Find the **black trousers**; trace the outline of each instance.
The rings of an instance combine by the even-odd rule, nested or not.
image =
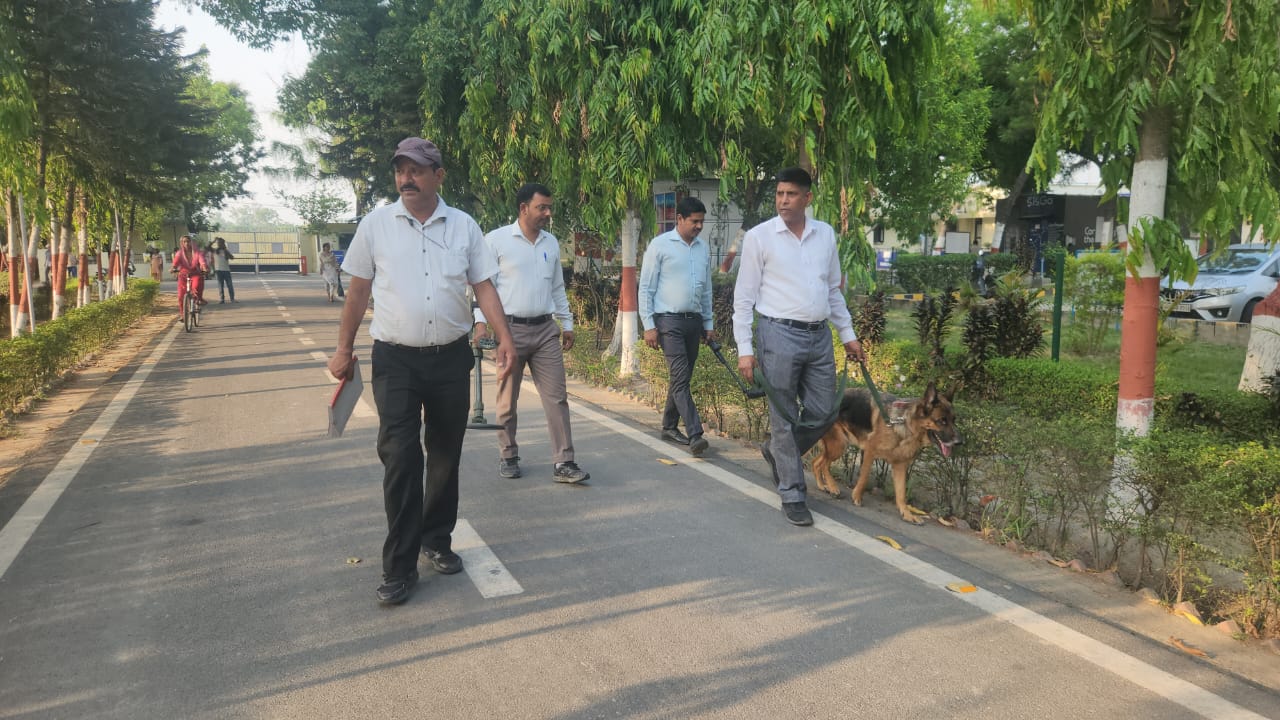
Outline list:
[[[654,327],[658,332],[659,340],[669,371],[669,388],[663,415],[663,429],[676,429],[679,421],[683,418],[686,434],[691,437],[703,433],[703,427],[690,391],[690,382],[704,333],[701,316],[688,318],[670,315],[654,315]]]
[[[420,549],[451,551],[451,534],[457,521],[459,465],[470,402],[468,385],[474,356],[465,342],[458,342],[435,354],[375,341],[372,354],[372,384],[379,417],[378,454],[384,466],[384,503],[389,531],[383,549],[383,570],[385,577],[405,577],[416,568]]]

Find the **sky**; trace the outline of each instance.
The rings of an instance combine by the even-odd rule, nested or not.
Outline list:
[[[189,8],[177,0],[162,0],[156,10],[156,25],[167,30],[180,26],[186,29],[184,36],[184,52],[191,53],[198,51],[202,45],[209,49],[207,60],[212,80],[236,83],[247,92],[258,119],[265,149],[273,139],[297,144],[301,137],[276,121],[273,114],[277,111],[276,93],[286,77],[304,73],[310,54],[300,35],[278,42],[268,51],[258,50],[243,44],[199,8]],[[260,205],[272,208],[287,222],[300,222],[299,218],[271,193],[273,185],[289,192],[298,192],[306,188],[295,187],[255,174],[248,183],[249,197],[229,201],[224,208],[240,205]]]

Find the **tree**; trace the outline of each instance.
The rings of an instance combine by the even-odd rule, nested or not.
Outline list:
[[[1280,47],[1280,13],[1274,0],[1250,3],[1215,0],[1087,0],[1021,0],[1041,49],[1037,66],[1045,88],[1033,162],[1042,181],[1056,173],[1061,148],[1078,146],[1099,158],[1108,194],[1114,194],[1127,182],[1130,190],[1128,271],[1122,326],[1118,426],[1124,432],[1143,436],[1149,429],[1153,406],[1159,276],[1193,279],[1196,268],[1181,237],[1183,225],[1213,243],[1225,242],[1246,220],[1273,239],[1280,230],[1280,166],[1274,144],[1280,133]]]
[[[214,219],[219,230],[228,231],[255,231],[292,229],[293,225],[283,220],[274,208],[256,205],[237,205],[222,210]]]
[[[348,203],[344,198],[323,188],[314,188],[306,192],[298,194],[277,193],[277,195],[286,205],[303,219],[305,224],[302,229],[304,233],[317,236],[325,231],[326,227],[348,211]]]

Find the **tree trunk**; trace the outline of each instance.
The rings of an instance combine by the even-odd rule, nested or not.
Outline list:
[[[38,267],[34,258],[34,247],[39,234],[34,222],[28,234],[23,198],[20,193],[17,197],[18,221],[19,232],[24,241],[30,235],[21,260],[22,282],[17,318],[13,326],[15,336],[27,331],[35,331],[35,318],[33,302],[33,276],[38,275]],[[16,273],[16,265],[11,267],[11,273]]]
[[[65,310],[65,299],[67,259],[71,233],[75,186],[73,182],[69,182],[66,188],[65,201],[62,208],[61,219],[50,239],[51,249],[51,262],[50,275],[52,290],[52,319],[60,318]]]
[[[997,211],[995,219],[995,229],[993,247],[1002,252],[1008,252],[1004,245],[1005,229],[1016,205],[1030,177],[1024,166],[1024,168],[1017,177],[1006,199],[1004,212]]]
[[[1117,429],[1128,434],[1144,437],[1149,432],[1154,404],[1154,386],[1159,308],[1159,273],[1145,247],[1137,278],[1126,273],[1120,354]],[[1140,232],[1140,223],[1145,219],[1164,219],[1172,113],[1167,107],[1151,107],[1143,115],[1132,179],[1128,230],[1130,239]]]
[[[84,191],[80,190],[77,194],[77,209],[76,214],[78,257],[78,268],[77,307],[83,307],[89,304],[91,283],[88,274],[88,214],[87,199]]]
[[[20,296],[19,284],[20,276],[19,254],[18,250],[21,234],[19,226],[15,195],[12,190],[5,190],[6,227],[8,250],[9,284],[9,304],[11,337],[19,336]]]
[[[637,249],[640,224],[639,213],[630,202],[619,235],[622,255],[622,267],[618,317],[615,326],[615,340],[610,347],[610,351],[620,350],[620,363],[619,378],[626,378],[638,372],[638,358],[636,354],[636,344],[638,337],[638,300],[636,266]]]
[[[1280,283],[1274,291],[1254,308],[1248,348],[1238,388],[1242,392],[1262,393],[1267,391],[1267,381],[1276,377],[1280,370]]]

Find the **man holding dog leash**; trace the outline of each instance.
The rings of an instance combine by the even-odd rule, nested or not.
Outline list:
[[[662,438],[688,447],[693,456],[699,456],[709,447],[690,390],[690,380],[701,342],[714,340],[709,250],[706,242],[699,237],[705,218],[706,208],[698,198],[686,197],[680,200],[676,208],[676,228],[654,238],[646,249],[640,275],[638,291],[639,315],[644,328],[644,340],[652,349],[662,348],[669,371],[669,388],[663,416]],[[676,424],[684,420],[685,433],[681,433]]]
[[[749,230],[745,235],[734,297],[733,329],[738,348],[738,372],[748,382],[754,382],[757,368],[772,392],[769,409],[771,433],[761,452],[771,467],[787,520],[798,526],[814,524],[806,503],[806,488],[801,458],[825,433],[839,405],[833,347],[828,322],[833,321],[849,360],[866,361],[840,287],[842,276],[834,229],[828,224],[805,216],[812,199],[810,174],[800,168],[788,168],[778,172],[775,204],[778,215]],[[759,315],[753,349],[753,310]]]

